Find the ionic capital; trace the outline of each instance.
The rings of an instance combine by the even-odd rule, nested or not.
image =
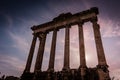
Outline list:
[[[59,31],[59,29],[55,27],[53,30],[54,31]]]
[[[68,24],[64,26],[67,28],[71,28],[71,26],[72,25]]]
[[[41,39],[45,38],[47,33],[39,33],[38,35],[39,39]]]
[[[32,34],[34,37],[38,37],[40,35],[38,33],[34,33]]]
[[[93,24],[97,23],[98,19],[96,15],[94,18],[93,16],[90,20]]]
[[[78,27],[83,27],[81,26],[85,23],[84,22],[80,22],[76,24],[78,24]]]
[[[82,27],[82,26],[84,23],[84,21],[80,19],[79,19],[78,23],[77,21],[78,27]]]

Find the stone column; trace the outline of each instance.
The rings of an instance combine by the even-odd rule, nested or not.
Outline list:
[[[79,48],[80,60],[80,67],[86,67],[86,64],[85,53],[84,40],[83,29],[82,25],[84,24],[81,22],[78,23],[78,28],[79,32],[78,30],[79,34],[79,46],[80,50]]]
[[[98,58],[98,65],[107,65],[104,52],[101,38],[100,29],[99,24],[97,24],[97,18],[96,17],[91,20],[91,21],[93,25],[94,34],[96,46]]]
[[[79,47],[80,61],[80,67],[79,67],[81,75],[81,80],[85,80],[86,70],[87,66],[86,68],[86,65],[85,52],[84,41],[83,27],[83,25],[82,27],[83,23],[84,22],[79,22],[78,25],[79,39]]]
[[[36,35],[33,35],[33,38],[31,46],[29,53],[29,54],[26,65],[24,72],[30,72],[31,65],[32,61],[35,48],[37,37]]]
[[[42,64],[44,51],[45,46],[46,38],[47,33],[43,33],[39,35],[39,38],[40,40],[38,52],[35,65],[35,72],[41,71]]]
[[[53,34],[51,47],[50,56],[49,64],[48,71],[54,71],[54,67],[55,57],[56,45],[57,33],[57,31],[58,30],[54,29]]]
[[[65,29],[65,39],[64,52],[64,65],[63,70],[69,70],[70,69],[69,66],[69,48],[70,50],[69,43],[69,27],[71,26],[67,25]]]
[[[105,56],[102,43],[100,31],[100,27],[98,23],[97,25],[97,17],[94,18],[92,18],[91,21],[93,23],[93,27],[95,40],[97,50],[98,60],[97,70],[98,72],[99,80],[110,80],[109,73],[108,68],[107,70],[108,66],[106,62]]]

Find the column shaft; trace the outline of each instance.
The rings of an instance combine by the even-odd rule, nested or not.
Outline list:
[[[39,37],[40,40],[38,52],[35,65],[35,73],[37,71],[41,71],[42,64],[44,51],[46,39],[46,33],[42,33],[41,35],[40,33],[40,39]]]
[[[97,20],[93,20],[92,23],[93,23],[93,27],[95,40],[97,50],[98,60],[98,65],[107,65],[106,62],[105,56],[102,43],[100,31],[99,28],[100,30],[99,24],[97,24]]]
[[[64,65],[63,69],[68,70],[69,70],[69,48],[70,50],[69,43],[69,26],[66,26],[65,31],[65,39],[64,52]]]
[[[57,35],[57,31],[56,28],[53,32],[52,42],[51,46],[50,57],[48,70],[53,71],[54,71],[54,67],[55,57],[56,45],[56,41],[57,37],[56,39]]]
[[[35,48],[37,37],[38,36],[34,35],[33,38],[31,46],[29,53],[29,54],[26,65],[25,70],[25,72],[30,72],[31,65],[32,61]]]
[[[79,46],[80,50],[79,48],[80,60],[80,67],[86,67],[86,64],[85,53],[84,40],[83,30],[82,23],[78,23],[79,36]]]

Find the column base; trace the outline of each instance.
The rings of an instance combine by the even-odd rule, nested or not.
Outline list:
[[[87,68],[87,66],[85,65],[81,65],[80,64],[79,69],[82,68]]]
[[[111,80],[109,76],[109,73],[107,72],[105,72],[101,69],[96,70],[98,71],[98,74],[99,80]]]
[[[108,66],[109,65],[97,65],[97,69],[100,70],[104,71],[105,73],[109,73]]]
[[[105,72],[100,68],[95,67],[93,68],[82,68],[82,67],[79,69],[71,69],[67,70],[65,69],[61,71],[53,72],[43,71],[39,72],[39,71],[35,73],[25,73],[22,75],[20,80],[111,80],[109,76],[109,72]]]
[[[34,73],[27,72],[23,72],[23,73],[20,80],[32,80],[34,76]]]
[[[46,79],[47,77],[48,72],[46,71],[42,71],[38,72],[35,72],[34,76],[32,80],[48,80]]]
[[[70,80],[70,69],[68,68],[63,68],[62,73],[62,80]]]
[[[52,70],[51,70],[47,71],[47,73],[46,80],[54,80],[56,75],[55,76],[55,72]]]
[[[35,70],[34,73],[34,75],[33,80],[37,80],[37,79],[41,73],[43,71],[39,70]]]
[[[81,65],[79,68],[79,69],[81,76],[81,80],[86,80],[87,70],[87,66],[85,66]]]
[[[70,68],[68,67],[63,67],[62,71],[70,71]]]
[[[50,69],[48,69],[47,72],[54,72],[54,69],[52,68]]]
[[[111,80],[109,74],[108,65],[97,65],[97,70],[99,78],[99,80]]]

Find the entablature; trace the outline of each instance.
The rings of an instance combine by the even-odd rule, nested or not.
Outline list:
[[[76,24],[80,22],[86,22],[91,21],[91,19],[95,18],[93,17],[97,18],[97,16],[99,12],[98,13],[98,8],[97,7],[93,7],[93,8],[88,9],[90,10],[83,11],[79,13],[73,14],[69,13],[63,14],[65,13],[60,14],[59,16],[55,18],[51,21],[40,25],[37,25],[30,28],[33,30],[33,33],[40,33],[53,31],[55,29],[60,29],[65,28],[66,25],[71,25],[71,26]]]

